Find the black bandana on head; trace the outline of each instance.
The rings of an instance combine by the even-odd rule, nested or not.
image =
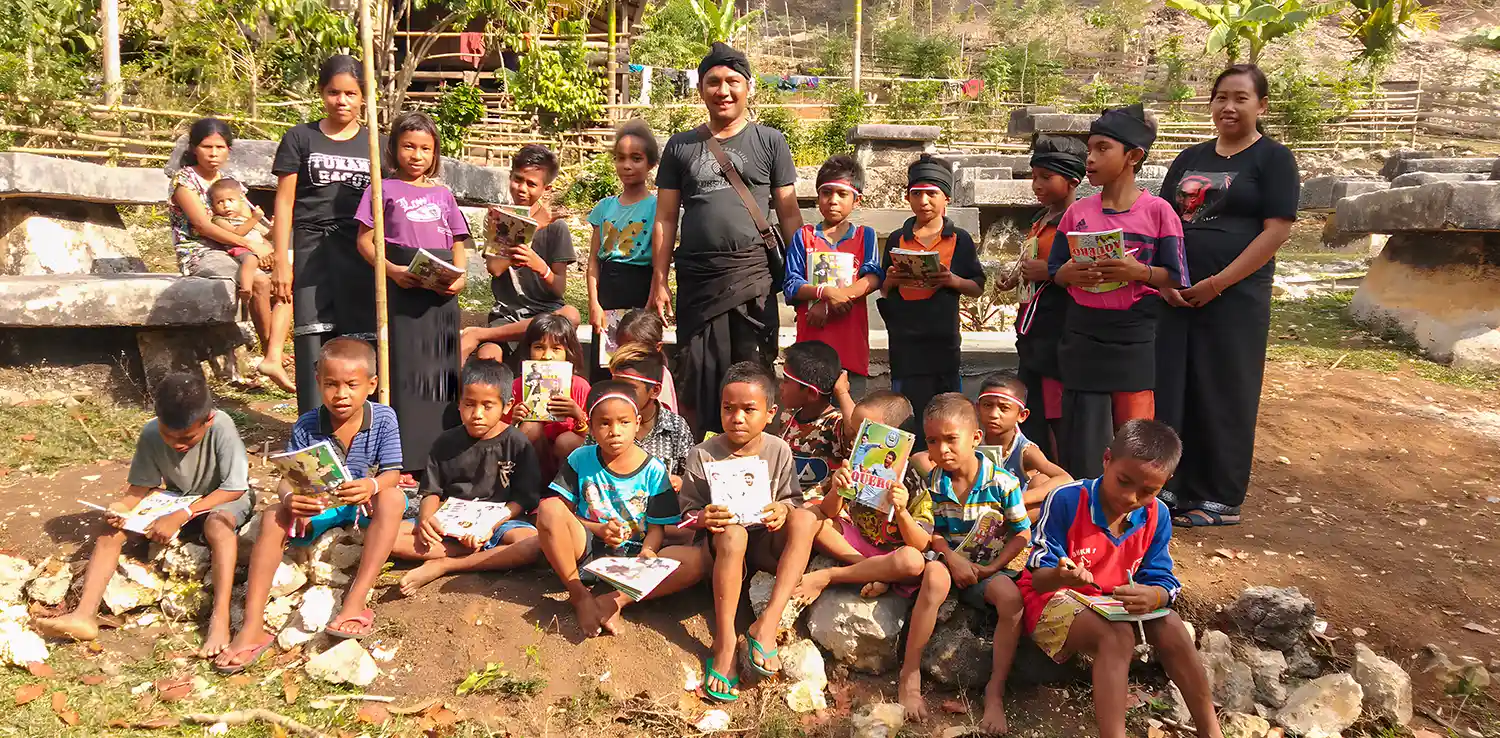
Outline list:
[[[1136,148],[1148,152],[1156,136],[1154,128],[1148,124],[1143,105],[1138,103],[1130,106],[1105,110],[1090,126],[1090,134],[1107,136],[1120,142],[1128,148]]]
[[[722,42],[714,42],[709,52],[699,64],[698,69],[700,80],[705,77],[712,68],[722,66],[740,74],[747,80],[751,79],[750,64],[745,54]]]
[[[935,186],[946,196],[952,198],[952,171],[943,161],[925,155],[908,166],[908,189],[923,185]]]
[[[1036,140],[1030,162],[1030,166],[1049,170],[1076,182],[1081,182],[1086,175],[1086,165],[1087,149],[1077,139],[1058,136],[1039,136]]]

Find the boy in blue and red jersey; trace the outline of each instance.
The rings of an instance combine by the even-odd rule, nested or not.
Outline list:
[[[1137,419],[1124,423],[1103,455],[1103,475],[1055,489],[1047,499],[1032,537],[1033,550],[1018,584],[1024,603],[1023,628],[1043,651],[1061,664],[1077,653],[1091,656],[1096,717],[1100,738],[1124,738],[1129,665],[1134,651],[1136,630],[1131,623],[1106,620],[1063,590],[1090,595],[1107,595],[1119,600],[1130,613],[1142,614],[1170,606],[1181,589],[1168,550],[1172,527],[1167,509],[1156,497],[1181,460],[1181,441],[1167,425],[1154,421]],[[1181,691],[1201,738],[1222,738],[1208,682],[1190,634],[1175,612],[1142,623],[1145,640],[1154,646],[1166,673]]]

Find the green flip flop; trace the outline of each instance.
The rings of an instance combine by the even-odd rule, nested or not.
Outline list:
[[[705,693],[711,698],[720,702],[734,702],[738,700],[739,696],[736,691],[741,681],[738,677],[728,678],[716,671],[713,664],[713,659],[710,655],[705,662],[705,672],[708,678],[704,680],[703,687]],[[717,692],[709,687],[710,679],[715,680],[730,687],[728,692]]]
[[[769,670],[761,665],[778,655],[779,649],[775,648],[767,650],[752,636],[747,633],[745,637],[749,647],[745,653],[744,663],[751,669],[763,677],[774,677],[778,672]],[[757,655],[761,663],[756,663]]]

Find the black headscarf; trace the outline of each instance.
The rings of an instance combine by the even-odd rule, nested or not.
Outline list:
[[[751,79],[750,65],[746,55],[723,42],[714,42],[709,52],[699,64],[698,69],[700,80],[714,67],[723,66],[735,71],[748,80]]]
[[[1044,135],[1037,138],[1030,161],[1030,166],[1047,169],[1076,182],[1081,182],[1086,175],[1087,148],[1075,138],[1060,136],[1050,136]]]
[[[946,196],[952,198],[952,171],[946,163],[929,155],[924,154],[921,158],[909,165],[908,170],[908,188],[920,185],[930,185],[935,186]]]
[[[1130,106],[1105,110],[1090,126],[1090,134],[1107,136],[1121,142],[1129,149],[1134,148],[1149,152],[1156,136],[1155,128],[1148,124],[1143,104],[1138,103]]]

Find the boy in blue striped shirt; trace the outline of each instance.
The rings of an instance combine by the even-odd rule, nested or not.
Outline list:
[[[1030,541],[1030,524],[1018,479],[976,450],[983,438],[974,404],[961,393],[951,392],[934,397],[923,416],[923,426],[929,458],[934,467],[927,480],[934,507],[934,535],[917,602],[913,608],[899,686],[900,701],[910,715],[919,718],[926,712],[920,696],[920,655],[932,633],[938,610],[956,583],[960,601],[974,607],[994,606],[999,616],[994,637],[992,677],[986,687],[984,713],[980,726],[983,732],[1001,734],[1007,731],[1003,702],[1005,684],[1021,628],[1023,603],[1019,589],[1005,570]],[[991,511],[1003,515],[1006,539],[1000,551],[987,562],[973,561],[956,550],[980,519]]]
[[[333,492],[343,504],[327,508],[322,497],[296,494],[290,481],[283,479],[279,491],[281,502],[267,509],[251,554],[242,629],[215,661],[215,669],[225,674],[239,673],[255,662],[275,641],[275,633],[268,633],[263,622],[271,585],[288,543],[305,546],[330,529],[351,524],[367,527],[360,562],[345,594],[341,610],[328,623],[325,632],[337,638],[362,638],[374,631],[374,613],[365,603],[390,553],[407,507],[407,497],[397,486],[403,463],[400,435],[395,412],[390,407],[367,400],[376,388],[376,356],[368,342],[342,336],[324,343],[318,359],[317,378],[324,405],[301,415],[294,426],[287,451],[299,450],[329,440],[341,454],[351,479]]]

